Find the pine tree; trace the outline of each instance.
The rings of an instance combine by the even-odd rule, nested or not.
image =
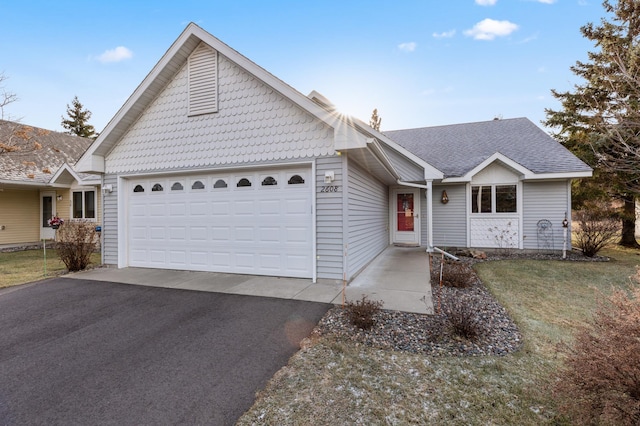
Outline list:
[[[89,110],[85,109],[76,96],[75,96],[70,107],[67,103],[67,111],[68,119],[62,118],[62,125],[67,131],[66,133],[88,138],[94,138],[97,136],[94,128],[95,127],[87,123],[92,114]]]
[[[369,124],[374,130],[379,131],[380,131],[381,120],[383,120],[378,115],[378,110],[374,109],[372,113],[372,115]]]
[[[640,2],[633,0],[620,0],[616,2],[604,0],[603,6],[610,19],[602,19],[599,25],[589,23],[580,29],[583,36],[593,42],[597,50],[588,53],[588,62],[577,61],[570,71],[585,81],[581,84],[574,85],[574,91],[560,92],[552,90],[553,96],[561,102],[562,108],[559,112],[547,108],[545,125],[559,130],[553,134],[580,158],[594,168],[594,176],[591,180],[579,185],[578,199],[607,196],[624,202],[620,214],[623,226],[620,245],[638,247],[635,237],[635,201],[640,193],[640,55]]]

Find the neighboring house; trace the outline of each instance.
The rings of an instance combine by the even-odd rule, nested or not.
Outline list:
[[[47,220],[56,215],[66,220],[88,220],[97,222],[100,215],[100,199],[99,194],[100,176],[78,173],[73,166],[83,153],[91,144],[91,140],[8,121],[0,120],[0,245],[9,244],[27,244],[37,242],[43,239],[53,239],[55,234]]]
[[[327,99],[315,92],[306,97],[194,24],[189,24],[76,165],[79,171],[104,175],[103,262],[110,265],[209,271],[349,281],[389,244],[432,246],[499,247],[493,233],[500,233],[517,248],[537,248],[536,223],[548,218],[560,236],[565,212],[570,212],[570,179],[591,175],[591,170],[525,118],[437,128],[381,133],[362,122],[338,113]]]

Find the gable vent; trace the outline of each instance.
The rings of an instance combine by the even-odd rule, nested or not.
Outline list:
[[[217,52],[205,43],[201,43],[194,51],[188,59],[188,74],[189,116],[218,112],[217,67]]]

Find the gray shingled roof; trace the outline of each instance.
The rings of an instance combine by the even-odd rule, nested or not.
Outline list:
[[[48,183],[61,166],[65,163],[73,166],[83,153],[91,145],[92,140],[84,138],[47,130],[10,121],[0,120],[0,143],[20,147],[18,151],[4,153],[0,147],[0,180],[8,180],[17,182]],[[35,141],[42,147],[39,149],[33,149]],[[84,179],[93,175],[79,174]]]
[[[461,177],[497,152],[505,156],[537,174],[577,172],[587,172],[591,170],[588,166],[527,118],[516,118],[489,121],[383,132],[392,140],[443,172],[446,177]]]

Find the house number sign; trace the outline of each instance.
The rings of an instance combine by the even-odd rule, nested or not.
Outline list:
[[[320,192],[323,193],[332,193],[339,192],[339,186],[337,185],[326,185],[322,187],[321,188]]]

